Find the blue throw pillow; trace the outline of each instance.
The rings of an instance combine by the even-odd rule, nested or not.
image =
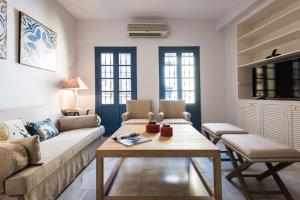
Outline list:
[[[58,129],[57,129],[51,120],[52,119],[45,119],[47,120],[36,122],[31,122],[27,123],[26,128],[31,135],[38,135],[40,141],[43,141],[53,137],[57,136],[59,133]]]

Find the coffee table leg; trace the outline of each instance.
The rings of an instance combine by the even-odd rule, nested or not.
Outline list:
[[[96,199],[99,200],[103,200],[104,198],[104,186],[103,181],[104,167],[103,160],[104,158],[98,153],[96,156]]]
[[[216,153],[213,158],[214,177],[214,195],[216,200],[222,200],[222,189],[221,172],[221,164],[220,153]]]

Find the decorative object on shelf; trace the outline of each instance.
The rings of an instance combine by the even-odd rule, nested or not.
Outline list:
[[[5,59],[7,55],[7,2],[4,0],[0,0],[0,58]]]
[[[56,57],[57,37],[56,33],[37,21],[25,14],[20,11],[20,22],[19,45],[19,63],[30,66],[52,71],[56,71],[56,66],[57,62]]]
[[[80,110],[79,102],[78,97],[78,90],[83,90],[88,89],[88,88],[82,80],[78,77],[74,78],[71,78],[64,82],[63,84],[63,88],[66,89],[70,89],[74,91],[76,98],[76,108],[74,109],[79,110]]]
[[[271,55],[266,57],[266,59],[267,59],[281,55],[282,54],[276,53],[277,51],[277,49],[275,49],[273,50]]]
[[[80,113],[85,113],[85,115],[88,115],[91,109],[92,108],[82,108],[78,109],[67,109],[61,110],[62,114],[65,116],[80,116]]]
[[[160,133],[161,131],[161,136],[166,137],[172,137],[173,135],[173,128],[169,125],[171,124],[163,124],[163,126],[161,128]]]
[[[146,132],[149,133],[156,133],[160,132],[160,124],[155,121],[150,121],[146,126]]]

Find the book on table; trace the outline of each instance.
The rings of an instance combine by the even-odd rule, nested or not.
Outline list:
[[[151,139],[147,137],[143,136],[139,133],[132,133],[128,134],[124,134],[119,136],[115,136],[111,138],[113,139],[124,145],[128,146],[132,146],[134,145],[143,143],[151,141]]]

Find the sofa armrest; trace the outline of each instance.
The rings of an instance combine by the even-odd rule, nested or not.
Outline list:
[[[122,122],[124,122],[128,120],[129,112],[124,112],[126,113],[121,114]]]
[[[163,112],[159,112],[158,115],[158,121],[161,122],[164,120],[164,113]]]
[[[187,112],[183,112],[183,118],[188,121],[191,121],[191,113]]]
[[[155,118],[155,114],[153,112],[149,112],[148,115],[149,121],[153,121]]]
[[[101,119],[98,115],[94,114],[90,114],[92,115],[77,116],[69,117],[61,117],[59,120],[60,131],[62,132],[76,129],[87,128],[99,127],[101,123]]]

